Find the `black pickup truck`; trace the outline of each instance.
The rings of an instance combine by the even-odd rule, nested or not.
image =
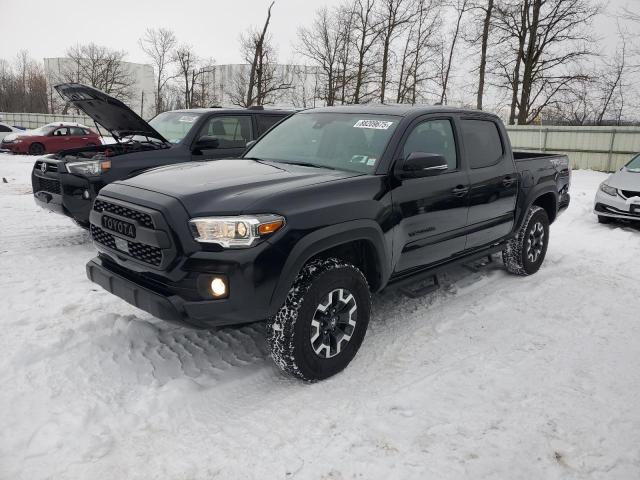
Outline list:
[[[61,84],[54,87],[65,101],[82,111],[109,132],[116,143],[67,150],[39,158],[35,163],[32,172],[32,187],[36,203],[46,209],[69,216],[82,227],[88,228],[91,206],[101,188],[114,181],[131,177],[153,167],[191,161],[238,157],[243,153],[248,143],[256,139],[272,126],[293,112],[259,107],[244,109],[203,108],[171,111],[159,114],[148,123],[122,102],[92,87],[80,84]]]
[[[159,318],[203,328],[265,320],[273,358],[283,370],[307,380],[323,379],[340,371],[353,359],[365,335],[370,314],[371,294],[397,285],[417,295],[426,290],[419,284],[443,268],[501,251],[506,269],[517,275],[533,274],[542,266],[549,240],[549,226],[569,203],[570,168],[567,156],[512,152],[506,130],[498,117],[484,112],[439,107],[383,106],[325,107],[297,113],[273,128],[240,158],[162,167],[127,180],[114,182],[102,190],[91,211],[91,233],[100,254],[87,264],[87,277],[112,293]]]

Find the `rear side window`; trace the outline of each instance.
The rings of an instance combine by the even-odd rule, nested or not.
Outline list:
[[[416,125],[405,142],[403,153],[404,158],[408,157],[411,153],[418,152],[436,154],[442,155],[446,159],[449,170],[456,170],[457,166],[457,160],[455,140],[451,123],[449,120],[427,120]]]
[[[219,149],[238,148],[245,148],[247,142],[253,140],[251,116],[247,115],[235,116],[229,115],[227,116],[219,116],[211,118],[204,126],[199,136],[211,136],[219,139]]]
[[[86,134],[85,130],[79,127],[71,127],[70,129],[71,135],[77,135],[79,136],[84,135]]]
[[[494,165],[500,162],[504,152],[500,134],[497,126],[494,122],[487,120],[461,120],[462,132],[465,146],[466,154],[469,160],[470,168],[475,169],[482,168]]]
[[[284,116],[276,115],[257,115],[257,119],[258,137],[264,133],[268,130],[274,125],[284,118]]]

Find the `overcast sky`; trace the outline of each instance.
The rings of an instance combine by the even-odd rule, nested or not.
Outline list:
[[[75,44],[92,42],[128,52],[127,61],[147,62],[138,45],[138,40],[147,27],[165,27],[174,30],[179,41],[193,45],[200,56],[211,57],[219,64],[239,62],[238,47],[238,34],[251,25],[259,25],[263,22],[269,0],[120,0],[69,2],[60,2],[49,0],[0,0],[1,37],[0,46],[0,58],[13,59],[20,49],[27,49],[35,59],[62,56],[68,47]],[[292,47],[299,25],[309,25],[316,9],[324,5],[335,5],[341,0],[276,0],[271,29],[275,41],[279,48],[281,63],[301,60]],[[603,38],[602,45],[610,49],[616,42],[615,20],[601,18],[595,27],[596,34]],[[624,5],[640,12],[640,0],[605,0],[607,13],[613,14]]]

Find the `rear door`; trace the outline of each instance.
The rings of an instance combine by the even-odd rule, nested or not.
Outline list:
[[[79,127],[69,127],[70,137],[70,145],[74,148],[82,147],[86,146],[91,143],[95,143],[95,141],[91,141],[91,139],[87,133],[83,128]]]
[[[462,117],[460,121],[464,150],[464,155],[469,167],[470,190],[469,203],[468,231],[466,248],[474,248],[491,243],[502,238],[510,233],[513,226],[516,200],[518,189],[518,179],[513,158],[498,121],[490,117]]]
[[[447,161],[449,168],[446,172],[431,177],[403,179],[402,184],[393,190],[393,202],[400,219],[394,243],[401,249],[395,268],[396,273],[442,261],[464,250],[466,237],[465,232],[467,221],[469,180],[462,156],[454,118],[450,116],[427,117],[414,121],[405,135],[400,156],[405,159],[410,153],[417,152],[431,153],[443,155]]]
[[[218,147],[214,149],[193,150],[193,160],[205,160],[219,158],[239,157],[244,151],[248,142],[254,139],[254,135],[253,116],[249,113],[239,113],[237,114],[219,114],[211,117],[205,121],[195,138],[194,142],[203,137],[214,137],[218,139],[219,143]]]

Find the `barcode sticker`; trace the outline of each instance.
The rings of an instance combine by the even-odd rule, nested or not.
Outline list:
[[[383,130],[387,130],[394,122],[390,121],[370,120],[360,120],[352,127],[356,128],[377,129]]]

